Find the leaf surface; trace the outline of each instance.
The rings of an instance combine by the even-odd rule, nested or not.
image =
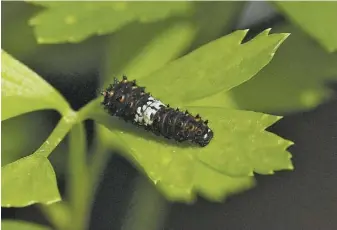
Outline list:
[[[134,131],[126,133],[124,128],[119,131],[114,131],[110,132],[107,128],[99,129],[105,137],[107,145],[115,149],[119,147],[125,155],[124,156],[134,162],[140,170],[144,172],[169,200],[176,201],[193,202],[196,198],[197,193],[213,201],[221,201],[230,195],[250,188],[254,185],[254,177],[249,176],[237,177],[231,177],[214,170],[196,159],[195,153],[193,149],[184,149],[174,146],[174,143],[166,144],[164,140],[153,139],[145,132],[133,130],[133,127],[127,127]],[[115,126],[111,122],[107,122],[98,121],[102,124],[106,126],[111,130],[115,130]],[[142,135],[146,135],[149,139],[145,139]],[[128,148],[126,143],[132,143]]]
[[[56,109],[62,114],[68,112],[69,106],[62,96],[51,86],[39,76],[23,64],[16,60],[4,51],[0,54],[2,55],[1,81],[2,85],[1,91],[2,101],[2,120],[4,120],[25,113],[37,110],[48,109]]]
[[[241,42],[247,31],[238,31],[209,43],[194,51],[172,62],[159,70],[140,80],[140,85],[146,86],[153,95],[169,104],[182,105],[222,91],[227,91],[251,78],[266,65],[272,58],[276,50],[289,34],[276,34],[268,35],[269,29],[260,34],[250,42],[243,44]]]
[[[199,113],[206,119],[210,119],[210,127],[214,130],[215,136],[209,145],[203,148],[186,143],[180,144],[174,141],[162,138],[106,114],[99,103],[102,98],[98,98],[85,108],[80,116],[88,116],[109,129],[99,129],[105,138],[104,142],[112,148],[120,148],[128,158],[141,168],[150,179],[166,194],[169,199],[189,202],[193,201],[198,193],[211,200],[220,200],[233,193],[245,190],[254,185],[254,172],[262,174],[272,174],[275,170],[293,169],[289,154],[285,149],[292,143],[264,130],[280,118],[273,116],[259,113],[212,107],[212,101],[208,102],[209,107],[198,107],[184,106],[194,114]],[[286,35],[282,34],[269,35],[267,30],[249,43],[243,45],[239,44],[246,31],[239,31],[212,43],[204,46],[192,53],[174,61],[154,73],[139,79],[142,83],[153,96],[162,99],[166,103],[165,99],[172,101],[176,104],[183,104],[187,98],[180,92],[185,91],[192,92],[196,84],[200,89],[195,91],[194,98],[201,98],[212,92],[217,85],[207,85],[207,77],[209,76],[218,84],[224,84],[223,89],[229,89],[249,79],[272,58],[273,54]],[[223,67],[224,58],[230,60],[230,54],[234,55],[233,68]],[[199,84],[190,81],[197,72],[210,73],[199,76]],[[195,66],[199,68],[188,68],[186,77],[182,77],[180,71],[185,71],[184,66],[188,67]],[[203,56],[219,56],[219,60],[213,59],[209,62]],[[240,49],[244,49],[242,56],[235,56],[234,49],[240,53]],[[215,66],[221,68],[214,74],[210,69]],[[255,50],[260,51],[255,55],[248,50]],[[238,59],[240,64],[240,68],[236,67]],[[269,45],[268,40],[271,35],[271,40]],[[227,54],[222,55],[222,49]],[[264,41],[264,47],[260,42]],[[249,48],[240,47],[245,45]],[[187,88],[182,89],[187,84]],[[168,92],[169,87],[172,91]],[[219,180],[216,184],[215,179]]]
[[[190,9],[190,3],[186,2],[100,2],[60,2],[51,4],[42,4],[47,8],[30,20],[30,24],[34,26],[37,39],[39,43],[62,43],[67,42],[76,43],[82,41],[88,37],[96,34],[101,35],[111,33],[134,21],[145,22],[149,22],[161,20],[176,14],[184,14]]]
[[[264,130],[281,118],[279,117],[265,114],[246,111],[231,110],[222,108],[202,107],[185,107],[194,114],[200,113],[203,118],[210,120],[209,126],[215,134],[210,144],[203,148],[185,143],[186,144],[180,144],[172,140],[168,140],[164,138],[158,137],[131,124],[127,124],[117,118],[106,115],[104,111],[92,113],[91,117],[111,130],[117,132],[117,136],[126,143],[133,143],[133,147],[129,149],[134,157],[137,161],[144,157],[145,152],[152,152],[152,156],[148,157],[151,166],[156,154],[161,153],[162,157],[158,157],[160,162],[164,157],[170,162],[175,156],[178,160],[181,157],[186,156],[183,161],[193,160],[198,160],[206,164],[211,168],[230,176],[253,176],[253,172],[261,174],[273,174],[275,171],[285,169],[293,169],[290,153],[286,151],[287,147],[293,143]],[[181,163],[180,167],[185,163]]]
[[[22,207],[37,203],[50,204],[61,200],[57,185],[55,173],[50,163],[46,157],[35,155],[31,155],[2,167],[1,183],[2,191],[2,201],[1,205],[4,207]]]

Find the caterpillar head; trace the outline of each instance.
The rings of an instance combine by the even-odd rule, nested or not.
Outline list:
[[[199,115],[197,115],[192,121],[192,119],[186,124],[185,129],[187,134],[187,138],[193,142],[197,143],[198,144],[203,147],[209,144],[209,143],[213,137],[213,132],[208,126],[208,121],[203,121]]]
[[[194,141],[198,144],[203,147],[209,144],[209,143],[213,137],[213,132],[208,126],[205,122],[202,122],[199,126],[195,132],[194,139]]]

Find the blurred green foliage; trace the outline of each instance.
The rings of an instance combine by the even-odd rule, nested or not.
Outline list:
[[[30,20],[30,24],[34,26],[38,43],[48,43],[79,42],[92,35],[101,35],[111,33],[133,21],[138,21],[144,23],[156,21],[169,17],[173,14],[188,14],[193,3],[187,2],[92,2],[88,1],[86,2],[54,2],[50,3],[42,2],[35,2],[33,3],[46,7],[46,9]]]
[[[227,92],[221,92],[210,97],[204,100],[212,100],[215,105],[224,107],[266,112],[280,115],[295,111],[313,108],[323,101],[332,97],[332,91],[327,86],[328,83],[337,80],[337,53],[328,53],[303,32],[290,25],[276,27],[273,31],[278,32],[290,32],[291,34],[286,40],[269,65],[268,65],[252,79],[237,87]]]
[[[336,49],[336,30],[329,25],[337,8],[336,4],[316,3],[275,3],[292,20],[276,27],[271,31],[280,33],[269,35],[268,29],[247,43],[241,44],[246,31],[238,31],[230,34],[233,24],[239,17],[245,2],[169,2],[165,3],[115,2],[2,2],[2,27],[3,49],[11,55],[2,52],[2,120],[8,119],[3,123],[2,180],[2,205],[19,207],[34,203],[51,203],[60,199],[55,174],[49,160],[53,161],[58,175],[67,174],[67,200],[41,207],[44,212],[56,228],[84,229],[87,224],[87,218],[100,175],[109,156],[110,151],[118,149],[122,155],[131,161],[171,200],[190,202],[199,194],[213,201],[221,201],[230,195],[251,188],[255,183],[253,173],[272,174],[275,170],[292,169],[290,155],[285,149],[292,143],[264,130],[281,118],[257,112],[266,112],[280,115],[294,111],[313,108],[332,94],[324,84],[328,80],[337,80],[337,56],[332,51]],[[113,77],[123,74],[137,80],[156,96],[168,103],[186,108],[194,113],[200,113],[210,120],[216,134],[209,147],[202,149],[175,144],[150,135],[103,113],[98,98],[77,111],[73,111],[66,99],[48,82],[57,83],[60,90],[87,81],[84,77],[95,72],[100,73],[96,80],[101,87],[109,83]],[[82,122],[87,119],[95,119],[95,142],[89,149],[95,154],[88,158],[87,142]],[[57,110],[62,116],[54,130],[55,120],[48,120],[48,113],[26,113],[42,109]],[[18,228],[27,223],[7,222],[2,227]],[[69,145],[56,148],[70,131]],[[291,33],[279,50],[275,51],[287,36],[283,33]],[[311,17],[313,9],[317,12],[316,17]]]
[[[23,230],[21,229],[30,230],[50,230],[50,228],[40,225],[31,223],[24,221],[16,221],[8,220],[5,220],[1,221],[1,228],[4,230]]]
[[[297,25],[301,27],[305,31],[319,42],[324,48],[330,52],[337,51],[337,30],[332,24],[337,21],[337,2],[326,2],[322,4],[321,2],[316,2],[276,2],[275,4]]]

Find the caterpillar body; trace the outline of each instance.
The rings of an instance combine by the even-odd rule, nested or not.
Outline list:
[[[135,80],[129,82],[126,76],[123,76],[123,80],[119,81],[115,78],[114,83],[100,93],[104,96],[102,104],[107,112],[111,115],[122,118],[126,121],[142,127],[149,131],[150,131],[159,136],[163,136],[169,139],[173,139],[179,142],[188,141],[198,144],[203,147],[209,144],[209,143],[213,137],[213,131],[208,126],[208,120],[203,121],[199,115],[193,116],[187,110],[184,112],[166,105],[159,100],[151,96],[150,93],[146,93],[144,87],[140,87],[137,85]]]

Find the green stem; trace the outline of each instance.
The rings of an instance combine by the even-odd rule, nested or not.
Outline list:
[[[104,170],[109,158],[112,156],[111,151],[108,150],[106,146],[101,140],[99,131],[98,133],[97,131],[95,141],[93,145],[93,152],[90,166],[89,170],[90,176],[89,184],[90,182],[90,189],[88,197],[86,201],[88,210],[91,210],[92,206],[95,196],[97,188],[101,178],[101,174],[103,170]],[[98,132],[99,127],[100,126],[96,126]]]
[[[68,172],[69,174],[67,182],[67,193],[69,196],[69,200],[72,217],[72,219],[69,223],[68,229],[79,230],[85,229],[87,216],[88,215],[87,200],[90,195],[91,188],[90,184],[88,168],[86,155],[87,151],[86,140],[83,122],[75,125],[70,133],[69,146],[70,144],[69,164],[68,162],[69,167]]]
[[[102,98],[99,97],[91,101],[83,107],[78,112],[78,116],[81,121],[85,120],[89,118],[95,117],[95,114],[99,114],[104,113],[104,112],[101,105]]]
[[[34,154],[43,156],[48,157],[51,153],[58,145],[63,139],[72,127],[77,121],[77,116],[75,111],[71,110],[66,114],[68,115],[63,116],[59,122],[56,127],[48,138],[40,147]]]
[[[168,209],[168,203],[164,197],[157,190],[143,175],[139,175],[136,181],[134,191],[127,213],[123,222],[122,230],[153,230],[162,229]]]
[[[110,151],[104,146],[103,145],[98,147],[97,147],[93,157],[92,160],[92,162],[90,166],[90,184],[95,192],[96,189],[99,183],[100,177],[100,176],[106,165],[108,160],[112,155]]]
[[[39,209],[40,208],[42,212],[51,223],[54,227],[55,229],[59,229],[62,230],[67,229],[68,223],[70,222],[71,218],[69,207],[67,203],[63,201],[48,205],[39,205]]]
[[[99,137],[96,136],[93,148],[93,156],[89,165],[86,161],[86,151],[85,147],[86,145],[83,124],[79,125],[76,125],[70,135],[70,145],[69,166],[69,173],[70,171],[68,186],[68,192],[70,199],[71,212],[73,216],[73,220],[69,225],[68,229],[81,230],[88,228],[89,214],[91,209],[102,170],[103,170],[108,159],[111,155],[101,142]]]
[[[92,102],[83,107],[80,111],[76,112],[71,110],[63,116],[49,137],[38,150],[34,153],[48,157],[51,153],[71,129],[69,142],[70,146],[68,168],[69,175],[67,179],[67,193],[69,197],[69,204],[62,202],[62,209],[53,205],[46,207],[41,207],[42,211],[57,229],[68,229],[81,230],[86,229],[88,222],[88,217],[89,211],[92,205],[97,186],[99,182],[100,174],[103,169],[107,159],[111,154],[97,138],[95,145],[95,152],[93,156],[92,163],[89,168],[87,163],[86,152],[86,144],[85,133],[82,121],[85,120],[92,111],[97,111],[95,107],[99,106],[99,100],[93,100]],[[70,218],[62,224],[56,223],[56,219],[54,219],[66,214]]]

